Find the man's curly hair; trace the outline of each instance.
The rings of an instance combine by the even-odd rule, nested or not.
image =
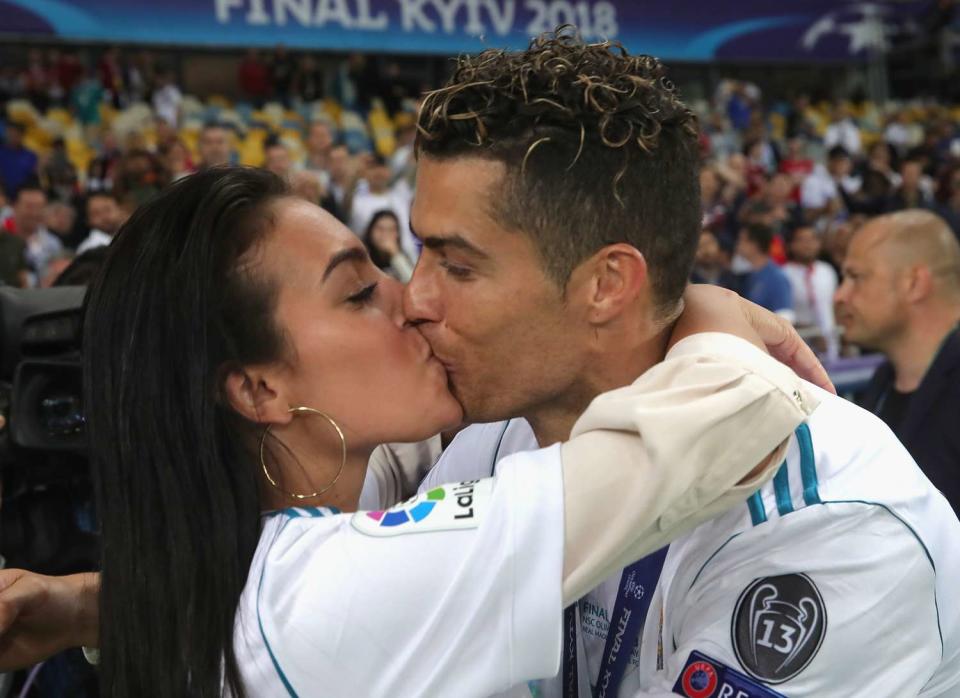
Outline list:
[[[563,288],[576,266],[604,246],[618,241],[632,244],[645,255],[657,304],[668,315],[675,310],[689,275],[700,227],[698,167],[698,129],[694,115],[678,98],[659,61],[648,55],[630,55],[619,42],[585,43],[568,27],[533,39],[526,51],[487,50],[477,55],[461,56],[447,85],[426,95],[418,121],[417,154],[432,158],[479,157],[503,162],[508,170],[499,192],[491,192],[492,213],[502,227],[530,235],[551,277]]]

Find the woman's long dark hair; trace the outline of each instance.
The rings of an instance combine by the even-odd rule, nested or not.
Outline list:
[[[102,695],[114,698],[221,696],[225,685],[234,695],[244,695],[232,642],[236,610],[259,536],[259,504],[256,462],[249,450],[249,426],[220,399],[223,371],[233,365],[273,361],[284,353],[283,335],[273,320],[277,288],[246,264],[273,224],[273,204],[288,193],[283,181],[268,172],[242,168],[214,168],[182,179],[136,211],[112,243],[106,263],[88,293],[83,336],[85,409],[102,533],[102,576],[100,622]]]

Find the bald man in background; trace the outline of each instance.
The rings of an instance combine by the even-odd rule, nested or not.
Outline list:
[[[879,367],[860,402],[862,406],[880,416],[896,434],[935,486],[947,497],[956,512],[960,512],[960,312],[960,244],[945,221],[931,212],[914,209],[875,218],[857,232],[852,240],[843,267],[844,279],[835,296],[838,322],[843,326],[848,341],[884,353],[888,361]]]

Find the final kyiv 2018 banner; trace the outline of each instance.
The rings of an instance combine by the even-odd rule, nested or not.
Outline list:
[[[530,37],[565,23],[576,24],[587,39],[619,38],[630,50],[657,55],[665,59],[697,61],[720,60],[842,61],[864,58],[873,50],[881,50],[901,36],[919,33],[933,0],[890,0],[883,2],[838,2],[834,0],[539,0],[162,0],[0,0],[0,33],[57,37],[78,41],[133,42],[203,46],[274,46],[282,33],[282,43],[293,48],[446,54],[492,47],[522,47]]]

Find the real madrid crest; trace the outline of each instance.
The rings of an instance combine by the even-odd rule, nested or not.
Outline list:
[[[802,672],[817,653],[825,635],[827,616],[823,600],[813,581],[806,574],[789,574],[754,580],[740,596],[733,613],[732,642],[738,660],[750,675],[770,684],[784,683]]]

